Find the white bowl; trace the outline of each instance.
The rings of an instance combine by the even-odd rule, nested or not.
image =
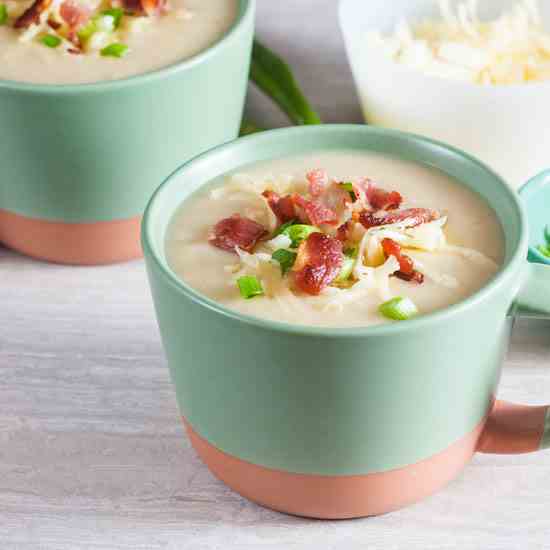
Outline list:
[[[500,86],[485,86],[428,76],[394,62],[375,48],[368,46],[365,33],[372,30],[392,31],[397,21],[404,18],[411,22],[428,15],[439,17],[436,0],[340,0],[340,22],[365,119],[370,124],[393,128],[420,134],[449,143],[483,160],[494,168],[515,188],[533,176],[550,166],[550,82]],[[495,17],[505,9],[517,4],[517,0],[483,0],[480,4],[482,17]],[[541,11],[545,20],[550,22],[550,3],[545,0],[541,3]],[[461,0],[450,0],[456,5]]]

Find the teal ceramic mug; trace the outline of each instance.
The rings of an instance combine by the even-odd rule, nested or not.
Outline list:
[[[550,268],[527,263],[527,225],[524,210],[515,193],[493,171],[465,153],[422,137],[369,127],[331,125],[279,130],[242,139],[204,154],[179,169],[157,191],[147,208],[142,229],[142,243],[162,338],[183,419],[194,447],[213,473],[244,496],[272,508],[294,514],[322,518],[344,518],[380,514],[410,504],[441,488],[459,473],[476,451],[499,453],[531,452],[550,445],[550,416],[547,408],[515,405],[495,400],[503,360],[514,316],[526,314],[550,316]],[[478,193],[492,205],[505,232],[506,261],[496,277],[481,290],[456,306],[406,322],[365,328],[333,329],[292,325],[240,315],[202,296],[176,277],[167,264],[164,248],[167,226],[177,207],[202,185],[227,172],[235,171],[248,163],[329,149],[348,149],[379,152],[439,168]]]
[[[43,259],[74,264],[94,264],[125,260],[141,255],[139,228],[143,210],[159,182],[183,161],[237,136],[245,100],[254,25],[255,0],[240,0],[239,16],[230,31],[216,44],[194,57],[163,69],[123,80],[76,85],[38,85],[0,80],[0,162],[2,169],[0,180],[0,242],[29,255]]]

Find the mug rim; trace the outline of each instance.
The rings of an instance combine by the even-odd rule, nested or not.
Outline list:
[[[407,331],[418,330],[433,326],[480,304],[491,294],[507,284],[510,276],[526,262],[527,238],[527,221],[524,208],[518,194],[490,167],[467,153],[442,142],[419,135],[396,130],[356,124],[326,124],[324,125],[290,127],[266,131],[241,138],[214,148],[201,154],[180,166],[166,178],[151,197],[144,213],[141,229],[141,238],[144,256],[146,263],[151,262],[165,283],[196,304],[231,320],[250,325],[266,330],[300,335],[341,338],[392,335]],[[402,322],[384,323],[370,326],[330,327],[289,323],[245,314],[227,307],[199,292],[185,282],[172,271],[166,261],[161,258],[155,245],[153,222],[155,208],[168,188],[178,180],[181,174],[213,156],[224,154],[231,150],[249,146],[256,142],[267,141],[283,136],[295,140],[306,134],[341,132],[362,133],[413,141],[459,157],[483,170],[500,184],[502,193],[506,194],[515,208],[519,219],[521,232],[515,249],[507,261],[485,285],[465,299],[442,309]],[[198,186],[197,190],[209,182],[205,181]],[[338,149],[336,143],[334,149]]]
[[[0,78],[0,91],[15,91],[33,94],[66,95],[85,93],[98,93],[111,91],[153,82],[167,78],[185,71],[205,62],[211,57],[215,56],[221,49],[225,48],[227,43],[254,17],[255,0],[238,0],[239,8],[239,14],[228,30],[216,41],[205,49],[190,57],[162,67],[115,80],[104,80],[72,84],[41,84],[30,82],[10,80]]]

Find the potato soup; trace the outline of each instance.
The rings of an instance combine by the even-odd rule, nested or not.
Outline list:
[[[166,240],[167,260],[174,273],[194,289],[221,304],[244,314],[295,324],[338,327],[365,326],[405,320],[442,309],[463,300],[483,287],[498,271],[504,256],[504,236],[496,214],[483,199],[442,172],[417,164],[375,154],[344,151],[328,151],[301,157],[281,159],[253,165],[213,182],[193,195],[181,205],[170,224]]]
[[[0,79],[45,84],[75,84],[120,79],[168,66],[191,57],[210,47],[225,34],[236,20],[239,4],[238,0],[37,0],[9,0],[5,2],[0,1]]]

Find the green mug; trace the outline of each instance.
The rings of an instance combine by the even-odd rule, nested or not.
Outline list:
[[[0,243],[36,258],[72,264],[96,264],[127,260],[141,255],[139,232],[141,217],[147,202],[161,180],[181,163],[215,146],[233,139],[238,135],[245,99],[254,26],[255,0],[240,0],[239,14],[235,23],[224,37],[210,48],[192,58],[156,71],[122,80],[76,85],[38,85],[0,80],[0,161],[2,168],[0,183]]]
[[[526,215],[517,195],[489,168],[463,152],[422,137],[367,126],[329,125],[272,131],[238,140],[202,155],[180,168],[158,189],[147,208],[142,229],[142,243],[159,326],[184,423],[193,445],[212,472],[245,497],[274,509],[294,514],[320,518],[347,518],[384,513],[408,505],[440,489],[463,469],[475,451],[494,453],[524,453],[550,446],[550,408],[515,405],[494,399],[514,317],[524,314],[550,317],[550,268],[526,262],[528,240]],[[164,247],[167,227],[177,207],[205,183],[254,162],[330,149],[342,149],[377,152],[439,168],[482,196],[493,206],[505,232],[505,262],[499,272],[485,287],[457,305],[410,321],[363,328],[321,328],[287,324],[242,315],[210,300],[178,279],[167,263]]]

